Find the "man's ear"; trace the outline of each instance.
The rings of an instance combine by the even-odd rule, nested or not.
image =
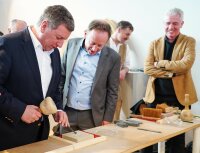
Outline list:
[[[116,29],[119,34],[121,30],[121,29],[122,28],[118,28]]]
[[[87,32],[87,30],[84,30],[84,38],[86,38]]]
[[[184,23],[184,21],[182,21],[181,25],[181,29]]]
[[[40,26],[40,29],[43,34],[48,26],[48,22],[49,21],[46,20],[42,21],[42,22]]]
[[[8,31],[10,34],[11,32],[11,28],[9,26]]]

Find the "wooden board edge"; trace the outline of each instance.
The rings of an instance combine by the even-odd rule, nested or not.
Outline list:
[[[83,141],[73,144],[74,150],[78,149],[91,145],[98,143],[99,143],[106,140],[108,138],[105,136],[101,136],[93,139],[91,139],[84,141]]]
[[[73,145],[69,145],[69,146],[62,147],[51,151],[45,152],[46,153],[65,153],[73,151],[74,149]]]
[[[93,139],[91,139],[84,141],[82,141],[77,143],[73,143],[72,145],[64,147],[61,147],[61,148],[46,152],[44,153],[65,153],[79,149],[89,146],[94,144],[99,143],[106,140],[108,138],[105,136],[101,136]],[[63,138],[59,138],[59,140],[61,139]]]
[[[64,142],[66,142],[72,144],[77,143],[66,139],[61,138],[57,136],[48,136],[50,137],[57,140]]]

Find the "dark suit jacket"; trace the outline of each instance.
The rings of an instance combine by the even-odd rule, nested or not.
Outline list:
[[[112,121],[115,110],[117,98],[119,82],[120,61],[120,57],[114,50],[110,48],[105,46],[101,51],[101,53],[97,68],[91,93],[91,98],[92,112],[95,125],[96,126],[100,126],[103,120],[108,121]],[[74,65],[80,49],[83,43],[83,38],[76,38],[68,41],[67,49],[66,50],[63,56],[62,65],[62,74],[60,87],[62,91],[63,87],[64,88],[63,93],[63,106],[65,107],[67,103],[68,88],[70,81]]]
[[[25,29],[24,31],[16,33],[10,34],[0,38],[0,137],[0,150],[18,146],[34,142],[40,140],[47,139],[49,132],[49,122],[47,116],[43,116],[43,122],[41,120],[31,124],[27,124],[21,121],[21,117],[27,105],[34,105],[39,106],[40,102],[43,100],[43,96],[39,69],[36,55],[28,29]],[[61,72],[60,57],[58,49],[55,49],[51,55],[53,75],[48,89],[47,95],[53,98],[58,108],[62,108],[62,104],[59,104],[60,100],[59,99],[60,97],[56,94],[57,92]]]

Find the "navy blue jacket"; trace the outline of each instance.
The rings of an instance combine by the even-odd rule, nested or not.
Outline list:
[[[6,35],[0,38],[0,138],[0,150],[6,149],[30,143],[41,140],[47,139],[49,132],[49,122],[47,116],[43,116],[43,119],[30,124],[24,123],[21,119],[21,117],[24,112],[27,105],[34,105],[38,106],[43,99],[41,80],[39,68],[37,59],[33,44],[29,32],[27,28],[24,31]],[[62,104],[57,89],[60,79],[61,74],[60,55],[58,49],[54,49],[54,51],[51,55],[52,67],[53,73],[51,81],[46,95],[52,97],[56,103],[58,109],[62,109]]]

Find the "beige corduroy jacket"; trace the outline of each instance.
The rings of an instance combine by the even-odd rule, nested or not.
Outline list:
[[[144,99],[144,101],[148,103],[152,103],[154,101],[155,97],[155,89],[154,82],[156,78],[166,78],[171,77],[172,72],[174,75],[172,78],[172,80],[174,88],[178,101],[182,104],[184,104],[184,98],[185,94],[189,94],[190,96],[190,104],[194,103],[198,100],[194,84],[192,78],[191,72],[191,68],[194,62],[195,58],[195,39],[191,37],[181,34],[180,34],[174,47],[174,48],[171,61],[167,60],[163,60],[164,54],[164,47],[165,37],[162,37],[154,41],[150,44],[149,50],[144,66],[144,73],[145,73],[150,76],[147,85],[146,93]],[[155,66],[154,67],[156,61],[157,65]]]

